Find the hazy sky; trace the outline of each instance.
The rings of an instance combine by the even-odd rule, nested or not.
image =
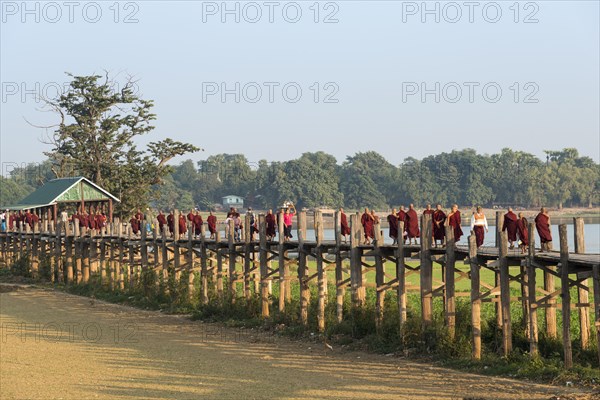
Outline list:
[[[197,161],[218,153],[244,153],[250,161],[291,159],[307,151],[323,150],[336,156],[339,162],[358,151],[376,150],[396,165],[409,156],[420,158],[431,154],[469,147],[483,153],[495,153],[505,146],[542,156],[544,149],[574,148],[600,162],[599,79],[599,1],[469,2],[336,1],[332,2],[220,2],[181,1],[87,2],[41,2],[1,1],[1,68],[2,94],[0,124],[3,173],[11,163],[40,161],[47,146],[38,141],[44,132],[28,125],[24,119],[43,126],[57,121],[56,115],[40,112],[35,92],[51,96],[67,81],[66,71],[80,76],[107,70],[122,81],[128,74],[136,77],[142,97],[155,100],[156,128],[143,142],[169,137],[190,142],[207,149],[190,157]]]

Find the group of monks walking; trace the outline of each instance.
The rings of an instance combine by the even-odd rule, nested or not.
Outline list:
[[[451,228],[455,242],[458,242],[463,235],[461,212],[455,203],[447,214],[438,203],[434,211],[429,204],[421,214],[426,215],[431,215],[432,227],[432,239],[435,247],[444,246],[446,241],[446,226]],[[419,217],[412,203],[406,212],[403,205],[398,210],[394,208],[387,217],[389,229],[389,237],[393,239],[393,244],[397,244],[400,237],[407,244],[417,244],[417,240],[420,236],[419,223]],[[529,231],[528,222],[523,213],[515,214],[510,206],[503,218],[502,231],[507,231],[508,241],[511,249],[518,245],[522,253],[526,253],[529,243]],[[535,218],[535,225],[540,239],[542,252],[552,250],[552,237],[550,227],[550,218],[546,208],[543,206]],[[487,219],[481,206],[478,206],[471,216],[470,230],[475,235],[477,248],[484,244],[485,233],[489,230]],[[375,211],[365,208],[360,220],[363,228],[364,240],[363,244],[368,245],[375,237],[375,227],[380,220]],[[347,217],[342,208],[340,208],[341,218],[341,233],[345,241],[350,232],[350,228]]]

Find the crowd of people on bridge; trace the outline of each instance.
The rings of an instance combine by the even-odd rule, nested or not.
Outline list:
[[[459,242],[463,234],[461,213],[457,204],[453,205],[447,214],[443,209],[441,204],[437,204],[434,211],[429,203],[421,215],[430,215],[432,226],[432,242],[435,247],[444,246],[446,242],[446,227],[450,228],[455,242]],[[407,211],[403,205],[398,209],[394,208],[387,217],[389,236],[393,240],[393,244],[397,244],[400,239],[406,244],[417,244],[417,240],[420,236],[419,221],[419,216],[413,204],[410,204]],[[502,223],[502,231],[506,231],[510,249],[514,249],[517,244],[522,253],[526,253],[529,243],[529,230],[528,221],[522,212],[515,214],[512,208],[508,207]],[[535,218],[535,226],[540,238],[542,251],[551,250],[552,237],[550,227],[550,218],[546,208],[543,206]],[[487,219],[480,205],[472,213],[470,220],[470,230],[475,236],[476,244],[479,249],[484,243],[485,234],[489,231]],[[368,245],[375,239],[375,228],[380,220],[375,211],[365,208],[360,220],[364,237],[363,244]],[[340,231],[345,241],[351,232],[347,216],[340,207],[341,219]]]
[[[180,236],[186,234],[189,228],[194,239],[200,237],[203,231],[204,219],[197,208],[191,210],[186,214],[179,212],[178,221],[175,221],[175,212],[171,211],[165,215],[161,209],[155,217],[148,207],[145,214],[139,209],[129,220],[133,235],[140,235],[143,229],[150,233],[158,223],[159,233],[168,231],[169,235],[174,236],[176,222]],[[439,203],[434,210],[429,203],[420,215],[430,215],[432,227],[432,244],[436,247],[446,245],[446,227],[452,232],[455,243],[459,242],[464,233],[462,229],[462,217],[458,205],[454,204],[447,213]],[[389,229],[389,236],[396,245],[400,239],[406,244],[416,244],[421,235],[419,222],[420,216],[412,203],[406,210],[404,206],[393,208],[386,219]],[[510,249],[514,249],[517,244],[523,253],[527,251],[530,233],[527,219],[521,211],[517,214],[509,206],[502,220],[502,231],[506,231]],[[62,220],[76,223],[81,230],[101,230],[107,225],[107,215],[100,209],[88,212],[81,209],[69,217],[66,212],[62,213]],[[23,224],[33,230],[35,225],[40,221],[40,217],[30,210],[7,210],[0,213],[0,227],[2,231],[14,230]],[[542,251],[552,250],[552,239],[550,217],[546,208],[542,207],[534,220],[541,244]],[[489,231],[488,221],[480,205],[472,213],[470,220],[470,231],[475,235],[477,248],[484,244],[485,233]],[[376,228],[380,223],[380,218],[373,209],[365,208],[360,218],[364,239],[363,244],[368,245],[376,238]],[[293,219],[297,212],[293,203],[289,202],[280,211],[282,215],[284,241],[288,241],[293,237],[292,232]],[[231,207],[222,223],[228,226],[232,220],[234,240],[240,242],[244,224],[241,214],[235,208]],[[265,216],[265,232],[267,241],[275,240],[278,230],[278,217],[270,208]],[[254,240],[259,230],[258,221],[251,207],[246,212],[249,223],[250,240]],[[340,232],[345,242],[351,233],[349,220],[342,207],[340,210]],[[210,210],[206,222],[211,239],[217,239],[217,217]]]

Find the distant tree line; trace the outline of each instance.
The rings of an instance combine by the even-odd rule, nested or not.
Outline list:
[[[420,160],[410,157],[396,167],[375,151],[363,152],[348,156],[340,166],[332,155],[323,152],[305,153],[300,158],[284,162],[270,162],[264,159],[253,165],[243,154],[218,154],[196,163],[188,159],[171,168],[171,172],[150,189],[148,199],[154,206],[164,209],[188,209],[198,205],[201,209],[209,209],[224,196],[232,194],[244,197],[246,204],[260,209],[273,208],[290,199],[300,207],[343,207],[357,209],[367,206],[382,210],[396,205],[413,203],[420,206],[430,203],[491,206],[495,204],[531,207],[545,205],[553,207],[574,206],[590,207],[600,202],[600,165],[588,157],[581,157],[575,149],[568,148],[561,151],[546,151],[546,161],[528,153],[504,149],[498,154],[482,155],[471,149],[429,156]],[[31,165],[14,169],[9,178],[2,178],[1,203],[5,204],[18,201],[46,181],[54,178],[49,160],[40,165]]]

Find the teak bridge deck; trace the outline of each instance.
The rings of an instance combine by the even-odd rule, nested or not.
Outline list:
[[[303,211],[296,215],[297,240],[284,241],[282,214],[279,215],[278,241],[267,240],[264,214],[258,214],[258,240],[253,240],[247,216],[241,241],[235,242],[233,222],[216,233],[216,239],[206,239],[203,224],[201,235],[195,236],[190,228],[186,235],[180,235],[177,223],[173,235],[158,231],[158,222],[150,236],[143,228],[139,236],[133,235],[129,226],[116,219],[101,230],[82,230],[74,223],[43,221],[32,229],[21,224],[18,230],[0,233],[0,256],[5,265],[11,265],[23,257],[29,257],[33,275],[38,274],[41,261],[50,263],[52,281],[70,284],[90,283],[90,275],[97,277],[94,281],[113,289],[124,289],[126,280],[131,285],[139,282],[144,271],[156,271],[165,281],[171,277],[179,282],[183,271],[187,271],[189,296],[198,296],[203,304],[228,299],[233,302],[240,295],[247,298],[260,297],[262,317],[269,317],[271,306],[284,311],[291,300],[291,280],[298,282],[300,289],[300,320],[307,325],[309,315],[310,285],[316,283],[318,290],[317,327],[324,332],[329,270],[335,272],[337,320],[342,321],[344,293],[349,289],[353,306],[362,307],[366,302],[366,287],[376,288],[376,325],[381,327],[386,291],[396,291],[400,328],[407,322],[407,291],[415,291],[420,293],[422,324],[432,324],[433,297],[442,297],[446,325],[451,336],[455,336],[456,316],[456,297],[471,297],[472,357],[481,358],[481,302],[495,302],[498,327],[502,328],[502,351],[506,355],[512,351],[512,330],[510,302],[521,301],[532,356],[538,353],[538,309],[545,308],[545,327],[548,336],[558,338],[556,312],[560,304],[562,315],[562,337],[565,366],[572,367],[571,310],[579,311],[580,341],[583,348],[589,347],[591,326],[590,307],[594,308],[596,334],[600,343],[600,254],[585,254],[582,218],[575,218],[575,253],[569,252],[566,225],[559,225],[560,251],[536,252],[534,226],[529,224],[530,244],[527,254],[508,248],[507,232],[501,232],[503,213],[496,214],[496,247],[476,247],[474,234],[468,237],[468,245],[455,244],[452,229],[446,227],[446,246],[432,247],[432,224],[430,215],[421,216],[421,239],[419,245],[385,244],[378,223],[375,227],[375,238],[372,245],[363,245],[359,213],[350,215],[351,234],[349,242],[344,242],[340,234],[340,213],[334,213],[335,240],[324,240],[323,212],[315,211],[313,224],[316,240],[306,240],[307,216]],[[493,271],[496,280],[492,285],[480,280],[481,268]],[[470,279],[470,292],[455,292],[455,282]],[[520,296],[511,297],[510,282],[516,282],[521,288]],[[419,274],[419,285],[410,285],[405,278],[413,274]],[[387,261],[396,266],[393,275],[384,269]],[[536,284],[537,272],[543,272],[543,288]],[[441,281],[434,279],[434,266],[441,268]],[[273,299],[272,282],[278,283],[278,299]],[[366,274],[375,272],[375,283],[367,283]],[[577,302],[572,302],[570,288],[577,288]],[[590,277],[593,283],[594,303],[590,302]],[[308,259],[315,260],[316,270],[309,267]],[[419,260],[419,266],[407,265],[409,260]],[[199,290],[194,287],[195,276],[199,276]],[[458,260],[470,267],[457,268]],[[560,288],[556,288],[555,279],[560,279]]]

